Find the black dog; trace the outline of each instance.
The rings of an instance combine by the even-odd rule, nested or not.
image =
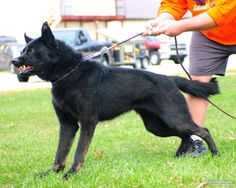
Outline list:
[[[188,137],[193,134],[200,136],[207,143],[209,148],[214,156],[219,152],[209,132],[206,128],[200,128],[192,120],[184,97],[178,89],[195,96],[206,98],[211,95],[219,93],[217,82],[213,80],[209,83],[202,83],[195,81],[190,81],[184,78],[180,77],[160,75],[145,71],[131,69],[106,67],[100,64],[90,61],[82,61],[81,56],[74,51],[64,43],[55,39],[47,23],[43,23],[41,37],[33,40],[25,35],[25,39],[27,44],[20,56],[12,61],[22,75],[37,75],[44,80],[52,82],[52,91],[54,108],[60,123],[60,137],[57,152],[52,170],[57,173],[65,168],[65,161],[77,131],[80,126],[80,136],[73,164],[70,169],[65,175],[66,178],[70,173],[78,172],[81,168],[98,121],[109,120],[131,110],[136,111],[141,117],[147,130],[157,136],[165,137],[172,136],[176,136],[181,137],[182,141],[175,155],[180,156],[186,149],[190,142]]]

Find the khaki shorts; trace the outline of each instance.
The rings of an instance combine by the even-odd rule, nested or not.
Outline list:
[[[200,32],[193,32],[190,46],[189,61],[189,71],[190,75],[195,76],[221,75],[225,75],[225,72],[229,56],[232,54],[236,54],[236,45],[224,45],[208,39]]]

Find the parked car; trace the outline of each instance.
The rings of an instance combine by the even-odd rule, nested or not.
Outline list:
[[[100,51],[103,47],[109,47],[113,44],[110,42],[93,40],[89,33],[86,29],[80,28],[62,28],[58,29],[53,29],[52,31],[56,39],[62,40],[63,41],[84,56]],[[112,58],[110,52],[108,51],[109,52],[104,52],[102,55],[95,58],[95,61],[102,63],[102,64],[107,65],[111,64]]]
[[[0,36],[0,70],[4,70],[12,72],[17,74],[17,77],[20,82],[27,82],[29,78],[30,77],[24,77],[20,75],[19,74],[18,70],[12,65],[11,60],[14,58],[19,56],[24,46],[23,44],[19,44],[15,38],[10,36]]]
[[[158,65],[160,64],[162,60],[167,59],[172,60],[176,63],[179,63],[178,60],[176,52],[175,42],[172,40],[175,39],[167,36],[162,35],[160,36],[149,36],[145,37],[144,41],[145,47],[148,51],[149,55],[150,64],[154,65]],[[182,42],[178,42],[177,46],[181,63],[185,60],[184,59],[187,55],[187,46],[186,44]]]
[[[113,51],[113,58],[114,58],[111,64],[109,65],[114,66],[121,66],[130,65],[134,68],[142,69],[146,69],[148,67],[149,63],[149,61],[146,49],[145,49],[143,41],[129,41],[114,48]]]
[[[118,46],[111,50],[112,52],[113,50],[113,56],[112,54],[113,59],[110,63],[109,65],[112,66],[123,66],[128,65],[133,67],[134,68],[140,68],[145,69],[148,67],[149,63],[148,51],[145,49],[143,38],[138,37],[134,39],[126,42]],[[102,29],[98,30],[98,33],[114,43],[118,43],[130,37],[130,33],[135,33],[136,32],[132,32],[125,29],[113,29],[109,28],[111,29]]]
[[[12,66],[10,62],[13,56],[13,52],[14,53],[12,48],[15,43],[16,45],[16,41],[17,42],[15,38],[10,36],[0,36],[0,70],[6,70],[10,71],[12,68]]]

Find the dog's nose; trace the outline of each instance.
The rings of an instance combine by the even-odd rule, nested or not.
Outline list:
[[[19,60],[17,59],[19,58],[15,58],[11,60],[11,62],[13,65],[17,65]]]

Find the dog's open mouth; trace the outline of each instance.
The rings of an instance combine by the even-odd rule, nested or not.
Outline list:
[[[23,76],[26,76],[33,75],[35,71],[35,67],[34,66],[29,64],[30,63],[25,63],[25,61],[21,58],[23,57],[17,57],[19,58],[12,59],[11,63],[15,66],[17,74],[19,74]]]
[[[20,65],[22,66],[18,66],[17,69],[18,70],[20,74],[26,74],[34,71],[34,67],[31,65]]]

